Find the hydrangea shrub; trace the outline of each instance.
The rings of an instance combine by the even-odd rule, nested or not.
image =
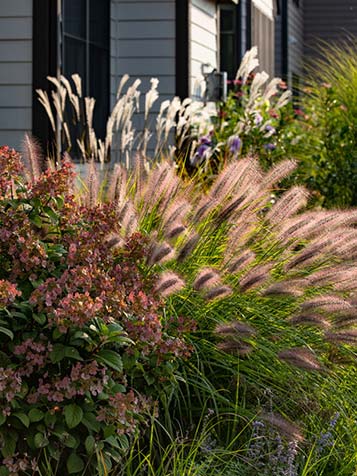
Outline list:
[[[157,387],[170,381],[174,367],[173,355],[185,356],[190,352],[178,335],[180,328],[175,320],[163,319],[161,299],[155,289],[155,276],[146,276],[142,264],[148,253],[148,243],[139,232],[121,240],[118,211],[114,204],[85,206],[76,202],[72,190],[74,175],[72,165],[64,160],[59,166],[40,173],[32,168],[33,176],[26,177],[19,155],[7,147],[1,147],[0,152],[0,323],[0,475],[5,476],[43,470],[45,462],[65,474],[88,474],[102,462],[108,469],[120,460],[130,441],[145,424],[145,419],[156,412]]]

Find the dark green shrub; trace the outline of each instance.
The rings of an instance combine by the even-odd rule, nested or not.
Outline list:
[[[301,108],[298,125],[302,139],[299,145],[299,158],[301,163],[297,175],[297,180],[306,184],[312,189],[317,191],[319,195],[319,202],[325,207],[343,207],[357,205],[357,97],[356,93],[357,83],[357,51],[355,42],[350,42],[342,46],[325,45],[319,49],[319,59],[315,59],[309,68],[306,80],[306,86],[301,94],[300,104]]]
[[[156,413],[156,401],[160,386],[169,385],[175,365],[173,356],[187,356],[188,348],[178,335],[178,330],[162,317],[162,303],[155,289],[155,275],[148,277],[141,268],[149,253],[147,240],[137,232],[123,241],[120,237],[119,211],[114,203],[83,206],[76,202],[73,195],[73,170],[70,163],[63,161],[60,166],[38,174],[33,159],[29,180],[25,179],[19,155],[4,146],[0,151],[0,386],[0,409],[1,475],[16,474],[20,471],[57,471],[61,474],[93,474],[102,467],[107,470],[120,461],[132,438],[136,437],[149,418]]]

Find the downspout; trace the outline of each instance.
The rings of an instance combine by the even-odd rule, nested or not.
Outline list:
[[[288,57],[288,0],[282,0],[282,8],[281,12],[282,22],[282,36],[281,34],[282,40],[282,79],[288,83],[289,64]]]

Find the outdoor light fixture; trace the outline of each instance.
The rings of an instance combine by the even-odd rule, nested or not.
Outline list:
[[[205,81],[206,85],[205,95],[204,98],[206,102],[213,102],[226,101],[227,97],[227,72],[221,72],[216,70],[218,69],[213,69],[209,72],[207,72],[207,68],[212,68],[211,64],[203,64],[201,67],[201,71]]]

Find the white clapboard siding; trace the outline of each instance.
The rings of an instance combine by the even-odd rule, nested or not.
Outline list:
[[[274,0],[253,0],[253,3],[255,6],[257,8],[266,16],[271,20],[275,19],[274,18]]]
[[[215,0],[191,0],[190,7],[190,93],[193,97],[198,98],[198,93],[196,89],[197,82],[202,79],[201,68],[202,64],[209,64],[213,68],[217,68],[218,60],[218,41],[217,18],[217,6]]]
[[[151,88],[150,79],[154,77],[159,79],[159,89],[160,96],[153,109],[153,114],[150,115],[150,122],[155,125],[155,112],[159,109],[160,103],[166,99],[171,99],[175,94],[175,0],[156,0],[152,1],[146,0],[111,0],[111,106],[115,103],[117,89],[123,74],[130,74],[130,79],[127,85],[131,84],[136,78],[140,78],[142,82],[139,88],[143,96]],[[143,127],[143,118],[141,113],[135,119],[135,127],[140,131]]]
[[[12,147],[19,148],[24,135],[32,130],[32,4],[31,0],[0,0],[0,145],[6,144]]]

